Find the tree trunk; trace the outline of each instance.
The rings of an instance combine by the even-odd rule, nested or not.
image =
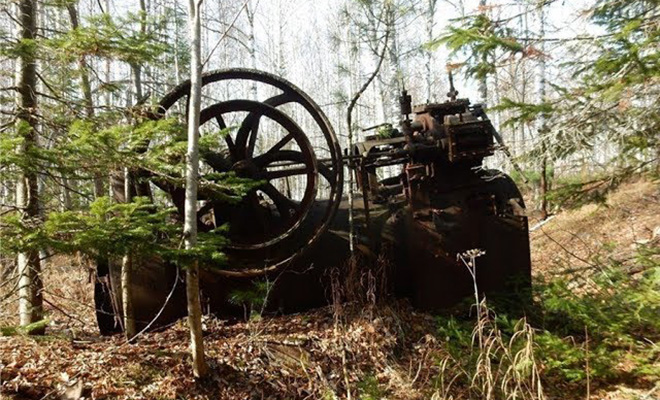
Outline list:
[[[122,260],[121,278],[123,310],[124,314],[124,327],[127,340],[131,343],[135,338],[137,332],[134,313],[132,288],[133,284],[133,271],[135,264],[134,256],[129,250],[124,256]],[[143,94],[142,81],[142,66],[138,64],[132,64],[131,66],[134,82],[133,82],[136,95],[136,102],[142,101]],[[125,168],[124,173],[124,198],[126,203],[132,202],[134,183],[133,174],[130,169]],[[144,0],[140,0],[140,30],[143,35],[146,31],[146,5]]]
[[[249,49],[250,65],[252,69],[257,69],[256,45],[257,47],[255,32],[255,14],[256,10],[255,8],[258,2],[253,5],[252,1],[248,1],[246,9],[246,15],[248,20],[249,30],[249,34],[248,41]],[[258,93],[257,82],[253,81],[250,87],[251,99],[256,101],[258,98]]]
[[[394,14],[396,11],[388,6],[388,10],[385,15],[388,27],[388,31],[390,36],[389,41],[389,66],[390,70],[389,95],[388,103],[389,105],[389,118],[388,120],[395,124],[399,122],[400,118],[399,105],[398,101],[401,91],[401,80],[403,73],[400,61],[400,57],[397,40],[396,23]]]
[[[478,90],[481,102],[486,105],[488,101],[488,95],[487,76],[484,75],[480,80]],[[480,11],[484,14],[486,14],[486,0],[480,0],[479,3]],[[487,60],[485,59],[482,61],[487,62]]]
[[[133,283],[133,254],[128,250],[122,259],[121,278],[123,318],[125,335],[128,341],[132,342],[137,333],[134,314],[132,289]],[[132,181],[130,172],[127,167],[124,172],[124,198],[126,203],[132,202]]]
[[[85,113],[88,120],[94,122],[95,112],[91,84],[88,72],[88,65],[85,55],[79,55],[78,64],[81,83],[80,87],[85,101]],[[95,291],[104,290],[110,290],[107,283],[107,278],[109,270],[109,258],[107,254],[100,254],[95,261],[96,266],[95,287]],[[105,187],[104,180],[107,180],[109,185],[109,174],[104,175],[100,173],[96,173],[93,180],[94,186],[94,198],[96,199],[108,195]],[[78,12],[74,3],[69,3],[67,9],[72,29],[78,29],[79,25],[79,21]],[[69,193],[68,195],[67,178],[62,178],[65,185],[62,189],[64,193],[65,203],[65,209],[68,210],[72,207]]]
[[[132,64],[131,66],[134,82],[134,86],[136,93],[136,102],[141,102],[143,97],[142,74],[142,66],[139,64]],[[143,35],[146,34],[146,13],[147,13],[145,1],[143,0],[139,0],[140,10],[140,31]]]
[[[430,102],[434,96],[433,91],[433,74],[432,70],[433,56],[433,51],[427,49],[425,52],[425,63],[426,97],[427,102]],[[426,40],[430,43],[434,40],[433,31],[435,23],[434,19],[436,10],[437,0],[427,0],[427,6],[428,4],[426,19]]]
[[[86,57],[84,55],[80,55],[78,61],[79,71],[81,82],[81,89],[85,102],[85,112],[86,116],[89,120],[93,120],[95,114],[94,109],[94,105],[91,84],[87,70],[88,68]],[[95,175],[94,180],[94,197],[98,198],[105,195],[106,193],[104,186],[103,175]],[[72,3],[67,5],[67,9],[72,29],[78,29],[79,23],[78,13],[75,4]]]
[[[131,254],[127,253],[122,260],[121,278],[122,296],[122,307],[124,312],[123,319],[126,337],[129,342],[133,342],[135,335],[136,337],[137,332],[134,314],[132,290],[132,275],[133,259]]]
[[[548,125],[547,124],[547,115],[541,113],[540,120],[540,125],[539,134],[542,156],[541,160],[540,183],[540,210],[542,219],[546,219],[548,215],[547,193],[549,188],[547,144]],[[545,11],[542,3],[539,7],[540,39],[541,37],[540,49],[541,53],[539,64],[539,101],[544,104],[547,99],[546,86],[547,72],[547,68],[545,56],[545,41],[543,40],[545,36]]]
[[[541,219],[544,220],[548,217],[547,201],[548,185],[548,166],[547,157],[545,154],[546,150],[545,141],[546,140],[542,139],[542,151],[544,154],[541,161],[540,186],[540,205]]]
[[[21,154],[31,153],[33,148],[37,146],[37,122],[35,115],[37,105],[36,90],[36,61],[34,51],[31,47],[26,47],[17,61],[17,84],[18,88],[17,101],[18,108],[17,119],[17,127],[18,133],[24,140],[17,150]],[[17,262],[19,277],[19,318],[21,326],[25,326],[41,320],[43,316],[43,300],[42,296],[43,286],[41,279],[41,267],[38,249],[31,249],[18,253]],[[34,225],[40,223],[39,214],[38,179],[36,173],[29,169],[24,169],[19,175],[16,186],[16,204],[22,215],[23,223],[27,225]],[[23,0],[19,2],[17,20],[20,39],[29,41],[34,39],[36,30],[36,4],[34,0]],[[31,333],[43,334],[45,327]]]
[[[201,0],[189,0],[189,19],[191,58],[191,85],[189,101],[188,128],[188,141],[186,159],[186,172],[184,226],[185,244],[187,250],[196,247],[197,237],[197,191],[199,164],[199,150],[198,146],[200,113],[201,109],[201,75],[202,71],[201,48],[201,19],[200,12]],[[186,271],[186,285],[188,318],[191,340],[191,349],[193,361],[193,370],[194,376],[199,378],[205,376],[208,370],[205,360],[202,334],[201,307],[199,288],[199,266],[196,260],[188,265]]]

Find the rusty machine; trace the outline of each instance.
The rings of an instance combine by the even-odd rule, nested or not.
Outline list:
[[[274,75],[246,69],[229,69],[203,75],[202,129],[231,129],[218,144],[201,154],[202,174],[233,171],[237,176],[263,182],[237,203],[229,203],[202,186],[199,193],[198,228],[203,233],[224,225],[228,226],[227,264],[205,269],[200,277],[205,308],[221,316],[242,315],[241,307],[228,301],[234,291],[249,288],[256,280],[267,279],[273,284],[267,294],[266,311],[293,312],[328,304],[327,271],[349,260],[349,212],[353,217],[356,251],[387,258],[389,290],[394,295],[409,298],[415,307],[435,312],[454,304],[472,293],[472,281],[466,269],[457,259],[457,254],[473,248],[486,251],[478,262],[477,279],[483,293],[517,293],[529,287],[531,277],[528,230],[522,197],[513,181],[503,173],[482,168],[482,160],[495,152],[494,138],[499,138],[482,107],[458,98],[452,82],[448,102],[411,107],[411,97],[404,91],[400,99],[401,119],[399,126],[381,125],[374,134],[342,152],[334,130],[319,106],[296,86]],[[181,273],[166,260],[151,260],[135,270],[133,294],[138,325],[161,326],[186,314],[185,291]],[[119,265],[110,264],[109,271],[99,270],[95,296],[99,325],[103,334],[118,330],[116,315],[120,315]],[[171,204],[183,215],[184,188],[144,175],[133,190]],[[156,118],[186,114],[190,82],[175,87],[160,103]],[[359,188],[350,205],[344,194],[346,170],[355,177]],[[241,91],[267,98],[260,101],[242,98],[226,100]]]

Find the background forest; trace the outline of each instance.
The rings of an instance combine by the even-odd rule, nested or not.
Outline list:
[[[46,398],[78,386],[97,398],[171,398],[192,392],[196,398],[252,396],[259,391],[275,398],[566,398],[601,397],[651,399],[660,396],[658,339],[660,335],[660,235],[658,175],[660,171],[660,2],[656,0],[223,0],[205,0],[201,5],[201,51],[204,71],[233,67],[260,69],[278,75],[297,85],[319,104],[335,129],[342,149],[370,134],[362,129],[400,121],[398,95],[407,88],[415,104],[446,101],[451,71],[459,96],[484,105],[505,143],[486,166],[508,172],[522,188],[537,236],[532,236],[535,277],[535,307],[527,319],[508,318],[429,317],[395,304],[365,313],[354,310],[322,310],[280,322],[263,322],[259,316],[231,327],[206,319],[205,330],[226,331],[211,338],[210,358],[243,360],[211,384],[224,389],[200,387],[180,364],[185,357],[186,339],[181,326],[143,339],[135,353],[169,371],[164,374],[132,359],[121,338],[98,343],[92,313],[77,304],[90,300],[92,276],[112,260],[131,266],[134,258],[159,256],[185,263],[192,259],[222,261],[222,237],[201,235],[198,247],[182,250],[182,227],[171,223],[172,206],[161,194],[151,203],[139,191],[135,171],[147,170],[173,183],[182,180],[185,119],[148,120],[152,108],[169,90],[191,77],[187,8],[182,0],[3,0],[0,4],[0,326],[11,339],[0,337],[0,392],[19,398]],[[79,346],[94,360],[109,343],[114,352],[102,363],[124,365],[124,386],[95,370],[72,372],[68,364],[55,371],[43,366],[21,370],[40,347],[45,359],[65,358]],[[271,94],[260,85],[244,83],[204,92],[202,101],[235,98],[265,99]],[[258,347],[281,334],[299,335],[315,330],[320,340],[292,355],[285,347]],[[215,178],[211,184],[232,202],[247,192],[253,183],[230,175]],[[274,369],[248,364],[256,348],[270,354]],[[60,332],[65,345],[30,339],[25,333]],[[205,128],[199,145],[202,152],[224,133]],[[296,180],[287,189],[300,198],[305,186]],[[350,102],[372,75],[376,77],[352,106]],[[275,140],[264,136],[255,146],[266,149]],[[313,146],[323,147],[322,135],[310,135]],[[256,380],[231,375],[248,370]],[[313,120],[300,126],[313,131]],[[578,226],[593,236],[575,233]],[[348,179],[343,191],[353,191]],[[172,339],[176,347],[161,347]],[[326,363],[336,376],[320,367]]]

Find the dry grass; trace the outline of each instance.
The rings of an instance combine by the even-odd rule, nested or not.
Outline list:
[[[86,260],[74,257],[55,256],[42,263],[44,287],[44,305],[45,313],[49,316],[50,324],[69,329],[83,330],[89,333],[95,332],[95,321],[93,291],[93,271],[90,265]],[[0,299],[4,299],[0,304],[0,326],[14,326],[18,324],[18,312],[17,295],[15,291],[17,278],[15,269],[6,268],[10,271],[3,281],[3,285],[0,289]]]
[[[0,339],[0,355],[2,392],[17,398],[42,398],[51,391],[55,396],[64,383],[61,374],[65,371],[70,381],[81,378],[88,396],[95,398],[165,398],[218,399],[267,398],[273,399],[300,398],[316,399],[329,398],[364,398],[375,391],[388,398],[409,399],[425,399],[431,396],[432,383],[438,372],[436,360],[445,354],[439,344],[426,334],[434,330],[434,319],[407,308],[400,309],[382,308],[371,318],[345,307],[340,329],[336,325],[332,307],[304,314],[264,319],[259,335],[255,335],[253,323],[226,324],[221,320],[205,319],[205,344],[213,371],[212,378],[202,383],[195,382],[190,371],[187,328],[182,322],[164,332],[144,335],[136,345],[127,345],[121,337],[101,338],[94,335],[82,336],[69,331],[51,331],[48,338],[12,337]]]
[[[625,185],[609,196],[605,204],[589,204],[577,209],[564,212],[558,215],[551,221],[531,234],[532,261],[534,273],[549,277],[573,272],[579,275],[598,268],[598,260],[608,263],[626,263],[631,269],[635,269],[634,258],[637,245],[660,245],[660,181],[639,180]]]
[[[486,299],[479,299],[479,290],[477,284],[478,258],[484,255],[483,251],[473,249],[457,255],[471,275],[473,282],[477,320],[472,331],[470,348],[446,357],[441,363],[440,389],[434,394],[434,399],[454,400],[456,394],[465,394],[469,398],[489,400],[509,399],[530,400],[545,400],[546,398],[541,379],[540,368],[535,355],[534,328],[523,318],[516,323],[508,337],[499,329],[495,312],[489,309]],[[457,390],[453,386],[461,383],[465,386]]]
[[[257,398],[368,399],[544,399],[540,378],[544,366],[534,353],[534,331],[523,319],[513,330],[513,335],[502,334],[491,311],[484,311],[474,328],[467,355],[474,358],[471,367],[450,355],[444,337],[437,334],[438,324],[433,316],[416,312],[404,303],[383,304],[383,268],[364,268],[363,263],[356,262],[335,273],[334,306],[298,315],[268,317],[231,325],[215,319],[205,319],[205,343],[214,373],[208,381],[196,383],[191,374],[188,352],[188,331],[182,322],[164,332],[143,335],[137,345],[127,345],[121,337],[101,338],[96,333],[93,309],[93,287],[86,264],[78,259],[54,258],[44,270],[48,316],[51,321],[49,336],[42,338],[18,336],[0,338],[0,393],[11,398],[56,398],[66,385],[81,379],[86,398],[149,399],[163,398],[220,399]],[[602,206],[587,206],[560,215],[531,236],[535,272],[546,276],[573,270],[583,272],[594,267],[591,260],[600,256],[625,261],[633,256],[636,241],[653,244],[653,232],[660,224],[660,183],[641,181],[625,185]],[[652,398],[658,394],[647,389],[635,390],[619,383],[611,387],[593,391],[591,399],[613,399]],[[13,304],[3,305],[0,314],[0,325],[15,324]],[[585,398],[582,393],[563,393],[561,388],[548,387],[548,393],[562,393],[563,398]]]

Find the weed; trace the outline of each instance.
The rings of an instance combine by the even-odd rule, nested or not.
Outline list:
[[[450,398],[453,385],[461,386],[468,392],[470,397],[482,399],[518,399],[541,400],[545,399],[539,368],[535,351],[535,331],[524,318],[514,323],[505,317],[500,318],[489,308],[485,299],[479,300],[479,291],[476,283],[478,268],[477,258],[485,253],[478,250],[470,250],[456,256],[463,263],[473,279],[475,302],[477,309],[477,321],[472,327],[469,321],[460,322],[452,317],[439,325],[439,334],[445,337],[450,355],[441,361],[440,367],[442,374],[438,383],[440,390],[437,394],[443,398]],[[510,329],[504,332],[499,325]]]
[[[230,303],[243,307],[244,313],[245,320],[256,320],[260,319],[267,301],[269,293],[274,283],[267,281],[256,281],[250,289],[236,290],[231,293],[229,299]]]
[[[658,341],[660,337],[660,249],[641,246],[635,257],[635,270],[625,270],[620,263],[601,264],[590,276],[563,276],[535,285],[536,303],[531,314],[531,320],[511,318],[505,314],[497,315],[484,300],[480,300],[480,312],[476,322],[452,317],[438,318],[438,336],[446,341],[445,347],[450,355],[439,361],[441,373],[436,382],[438,399],[449,399],[459,388],[467,392],[469,398],[490,399],[545,399],[543,386],[580,388],[585,387],[588,394],[592,383],[635,378],[652,380],[660,374]],[[471,258],[465,253],[462,259],[475,275],[478,270],[475,257]]]
[[[378,380],[373,374],[368,374],[357,384],[358,394],[360,400],[378,400],[385,397],[386,393],[380,388]]]
[[[543,332],[537,337],[537,344],[543,356],[548,376],[562,378],[574,382],[586,379],[588,373],[594,378],[611,378],[622,373],[620,365],[626,365],[627,373],[641,377],[657,372],[659,368],[656,361],[658,350],[655,344],[660,338],[660,265],[655,257],[660,253],[659,249],[640,248],[636,257],[645,270],[638,274],[632,274],[615,264],[602,268],[592,276],[584,279],[581,285],[574,286],[575,279],[560,278],[537,285],[537,297],[541,300],[540,323]],[[590,366],[589,371],[584,370],[588,360]],[[589,345],[587,348],[587,333],[589,337]]]

